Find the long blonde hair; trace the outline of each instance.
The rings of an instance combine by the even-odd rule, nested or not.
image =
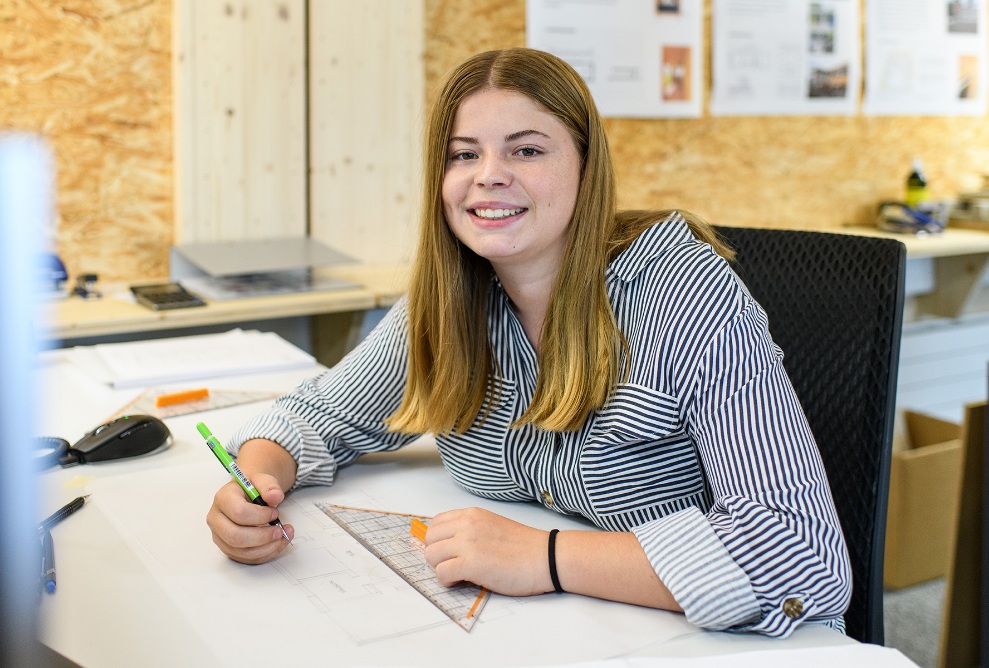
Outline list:
[[[481,90],[496,89],[521,93],[538,103],[567,127],[582,160],[581,179],[562,264],[544,322],[537,382],[533,400],[515,426],[531,423],[545,430],[571,431],[581,427],[590,412],[603,405],[624,374],[627,347],[607,297],[604,275],[608,262],[647,226],[662,217],[661,212],[636,212],[616,216],[616,185],[604,126],[583,79],[565,61],[542,51],[521,48],[487,52],[471,57],[453,70],[436,100],[427,123],[424,150],[425,159],[419,243],[408,292],[409,343],[407,387],[398,410],[387,420],[390,430],[413,433],[465,432],[481,416],[489,390],[496,396],[498,371],[488,336],[487,299],[493,271],[489,263],[460,242],[449,229],[443,213],[442,190],[450,134],[456,112],[465,99]],[[707,226],[690,218],[692,228]]]

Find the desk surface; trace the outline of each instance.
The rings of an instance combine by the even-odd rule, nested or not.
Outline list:
[[[207,307],[154,312],[134,303],[114,298],[113,293],[126,291],[126,286],[105,286],[106,297],[98,300],[67,298],[42,305],[39,316],[39,327],[46,339],[65,340],[242,322],[246,321],[364,310],[392,305],[405,292],[409,268],[406,264],[384,266],[353,265],[324,270],[327,275],[348,280],[360,286],[352,289],[209,302]],[[898,239],[906,245],[908,258],[939,258],[970,255],[989,255],[989,232],[950,227],[941,234],[925,237],[890,233],[867,227],[845,227],[827,231]]]
[[[119,293],[127,293],[127,284],[100,286],[105,296],[99,299],[85,299],[70,297],[42,304],[39,315],[40,328],[48,339],[65,340],[232,323],[247,321],[365,310],[392,305],[404,292],[408,268],[404,265],[385,266],[345,265],[320,272],[358,284],[355,288],[208,302],[208,306],[155,312],[131,301],[113,297]]]
[[[850,226],[831,230],[823,230],[842,233],[895,239],[905,243],[908,259],[930,258],[989,253],[989,232],[970,229],[949,227],[939,234],[924,236],[887,232],[874,228],[859,226]]]
[[[749,635],[699,631],[680,615],[565,594],[516,599],[494,596],[468,635],[367,553],[345,536],[332,537],[333,548],[314,542],[320,526],[312,522],[313,501],[320,500],[430,515],[453,506],[482,505],[535,526],[569,528],[585,526],[534,505],[486,502],[459,489],[444,471],[431,441],[424,439],[399,452],[365,457],[342,471],[333,487],[306,488],[290,495],[282,515],[297,526],[296,543],[273,564],[250,568],[228,560],[213,546],[203,518],[214,492],[228,478],[195,431],[195,421],[204,420],[221,439],[264,406],[252,404],[167,419],[176,441],[169,450],[147,458],[53,470],[43,474],[39,514],[47,515],[88,488],[91,502],[53,529],[58,573],[57,592],[41,598],[41,637],[47,645],[84,666],[133,666],[137,655],[142,666],[265,664],[306,665],[323,656],[336,665],[547,665],[623,656],[695,656],[768,649],[849,646],[852,641],[820,625],[805,625],[784,641]],[[43,353],[40,372],[47,408],[42,432],[74,440],[127,403],[138,391],[114,390],[86,376],[64,349]],[[218,379],[208,384],[212,388],[285,391],[313,371]],[[376,590],[363,597],[339,587],[359,575],[373,578]],[[398,618],[408,614],[408,606],[415,606],[418,628],[403,631]],[[380,597],[401,589],[413,599]]]

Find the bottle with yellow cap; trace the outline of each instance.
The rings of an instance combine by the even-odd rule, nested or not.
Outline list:
[[[905,202],[910,208],[914,208],[928,199],[927,186],[927,180],[923,170],[922,164],[920,158],[914,158],[912,169],[906,181],[906,189]]]

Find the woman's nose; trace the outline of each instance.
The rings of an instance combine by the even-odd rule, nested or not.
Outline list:
[[[482,186],[491,187],[508,185],[512,178],[511,171],[506,163],[500,156],[494,155],[489,155],[480,159],[478,166],[479,168],[475,179],[477,184]]]

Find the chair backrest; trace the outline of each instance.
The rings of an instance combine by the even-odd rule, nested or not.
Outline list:
[[[737,253],[733,267],[767,313],[772,336],[784,353],[784,364],[819,446],[850,555],[853,577],[853,594],[845,619],[847,635],[863,642],[883,644],[883,565],[890,464],[904,292],[905,246],[897,240],[811,231],[719,227],[717,231]]]

